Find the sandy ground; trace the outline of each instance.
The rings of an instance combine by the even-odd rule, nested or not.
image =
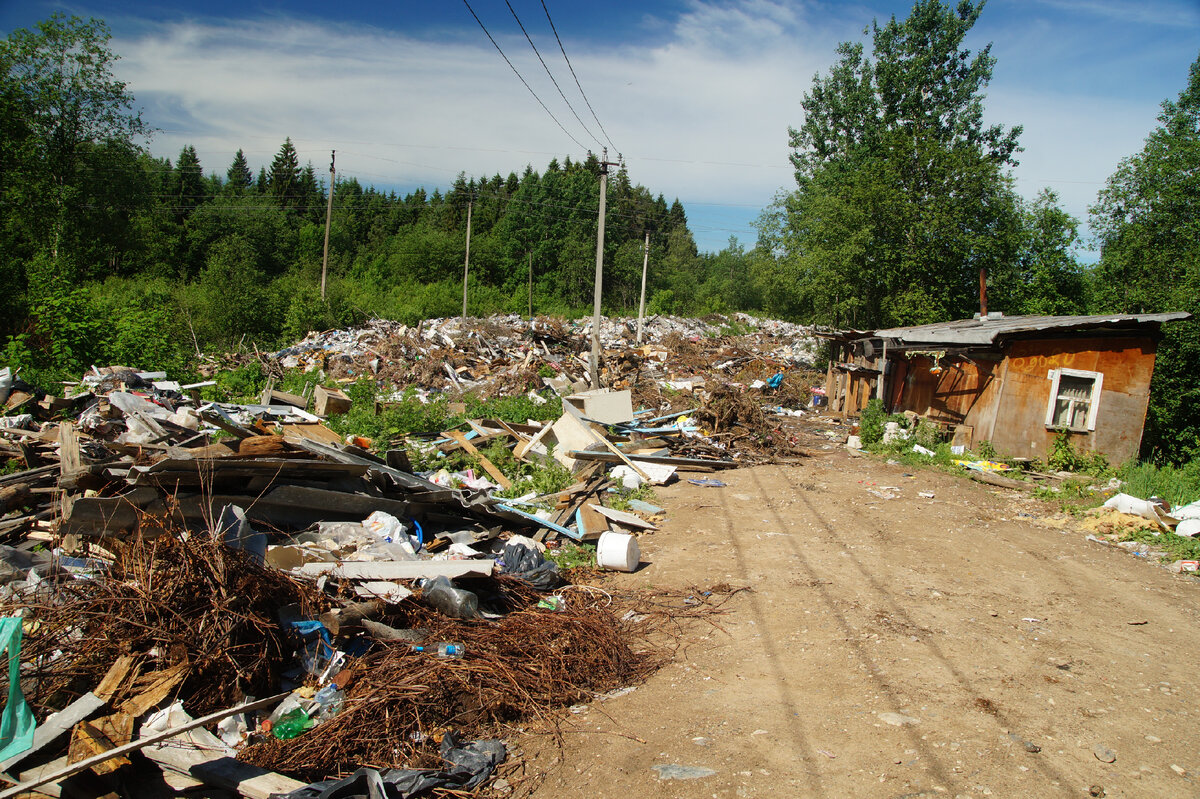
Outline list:
[[[754,588],[730,599],[719,629],[696,624],[678,658],[630,694],[594,704],[569,718],[564,752],[535,735],[512,741],[530,771],[545,774],[536,797],[1049,797],[1200,797],[1196,663],[1200,654],[1200,581],[1173,574],[1119,550],[1085,541],[1084,532],[1043,521],[1048,507],[1026,496],[930,470],[905,475],[904,467],[834,451],[797,466],[764,466],[717,474],[729,487],[700,489],[685,482],[657,491],[670,516],[658,532],[640,537],[645,566],[636,574],[614,577],[614,585],[682,587],[723,583]],[[711,770],[707,777],[672,778],[671,765]]]

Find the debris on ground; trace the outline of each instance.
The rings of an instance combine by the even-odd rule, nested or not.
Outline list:
[[[502,738],[511,725],[554,726],[566,708],[632,688],[666,661],[681,624],[715,613],[734,590],[722,586],[679,597],[599,588],[606,572],[642,569],[637,537],[652,534],[666,514],[649,489],[689,474],[708,474],[750,462],[803,456],[775,391],[791,390],[788,405],[810,398],[807,387],[778,376],[811,355],[782,327],[768,354],[669,320],[655,319],[646,345],[629,355],[606,351],[603,389],[583,383],[586,332],[551,322],[505,328],[495,321],[467,329],[448,319],[406,331],[387,324],[317,335],[268,359],[272,364],[323,369],[320,381],[296,395],[269,385],[253,402],[212,401],[209,380],[189,384],[123,366],[96,368],[57,398],[11,375],[0,444],[9,472],[0,476],[0,601],[10,622],[10,698],[6,710],[19,717],[0,768],[19,792],[63,780],[84,781],[102,794],[154,768],[171,786],[197,784],[298,798],[374,784],[401,791],[472,790],[503,771],[507,754]],[[344,388],[365,369],[385,388],[462,396],[466,390],[561,398],[562,415],[543,423],[479,419],[378,444],[335,432],[328,418],[349,412],[355,400]],[[735,380],[712,378],[714,348]],[[606,343],[629,331],[609,325]]]

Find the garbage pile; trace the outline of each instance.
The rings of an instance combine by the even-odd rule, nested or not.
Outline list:
[[[92,369],[69,398],[51,397],[0,369],[1,453],[15,470],[0,476],[0,612],[10,668],[0,770],[15,794],[67,780],[89,780],[102,793],[151,761],[171,785],[204,783],[259,795],[318,796],[328,781],[392,786],[411,795],[436,787],[472,790],[504,766],[503,725],[552,722],[560,708],[639,683],[664,660],[648,642],[657,621],[715,611],[730,591],[695,592],[704,599],[627,594],[575,582],[549,556],[561,539],[597,545],[596,567],[633,572],[640,564],[637,534],[653,531],[664,510],[630,495],[637,487],[735,466],[739,461],[697,427],[754,423],[754,413],[727,403],[719,413],[633,411],[631,390],[567,393],[559,420],[541,425],[479,419],[378,452],[345,442],[321,417],[346,410],[350,398],[331,384],[300,397],[268,388],[258,404],[203,401],[204,383],[181,385],[162,374],[110,367]],[[542,495],[493,463],[499,451],[511,460],[564,471],[573,483]],[[478,467],[414,470],[412,460],[465,459]]]
[[[788,419],[801,416],[823,399],[822,377],[812,369],[818,357],[818,341],[808,327],[736,314],[695,319],[655,316],[646,321],[642,345],[636,342],[637,320],[601,318],[600,385],[613,390],[628,390],[641,418],[665,417],[682,410],[698,410],[692,432],[706,431],[703,438],[730,457],[749,463],[797,456],[798,439]],[[423,400],[472,394],[480,398],[527,395],[537,403],[547,387],[562,395],[587,391],[592,320],[525,319],[514,315],[482,319],[433,319],[413,327],[378,319],[361,328],[310,333],[303,341],[260,359],[269,372],[281,378],[287,369],[319,373],[323,382],[373,381],[385,395],[397,399],[412,391]]]

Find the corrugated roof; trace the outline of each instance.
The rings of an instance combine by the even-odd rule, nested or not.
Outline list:
[[[1192,314],[1185,312],[1145,314],[1117,314],[1086,316],[990,316],[987,320],[972,319],[875,331],[875,336],[909,344],[993,345],[997,340],[1012,336],[1038,332],[1084,330],[1111,327],[1134,327],[1155,325],[1190,318]]]

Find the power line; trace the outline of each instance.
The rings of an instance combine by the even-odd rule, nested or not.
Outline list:
[[[567,106],[586,133],[599,145],[603,146],[600,141],[587,127],[582,121],[577,113],[561,89],[552,73],[529,35],[511,4],[509,0],[505,0],[506,4],[537,57]]]
[[[583,150],[589,149],[570,134],[567,130],[548,108],[508,58],[474,11],[467,0],[462,0],[481,28],[503,58],[534,98],[564,133]]]
[[[603,134],[610,147],[615,151],[619,151],[612,142],[591,105],[583,89],[563,46],[544,0],[542,0],[542,5],[557,42],[579,90],[592,115]]]

